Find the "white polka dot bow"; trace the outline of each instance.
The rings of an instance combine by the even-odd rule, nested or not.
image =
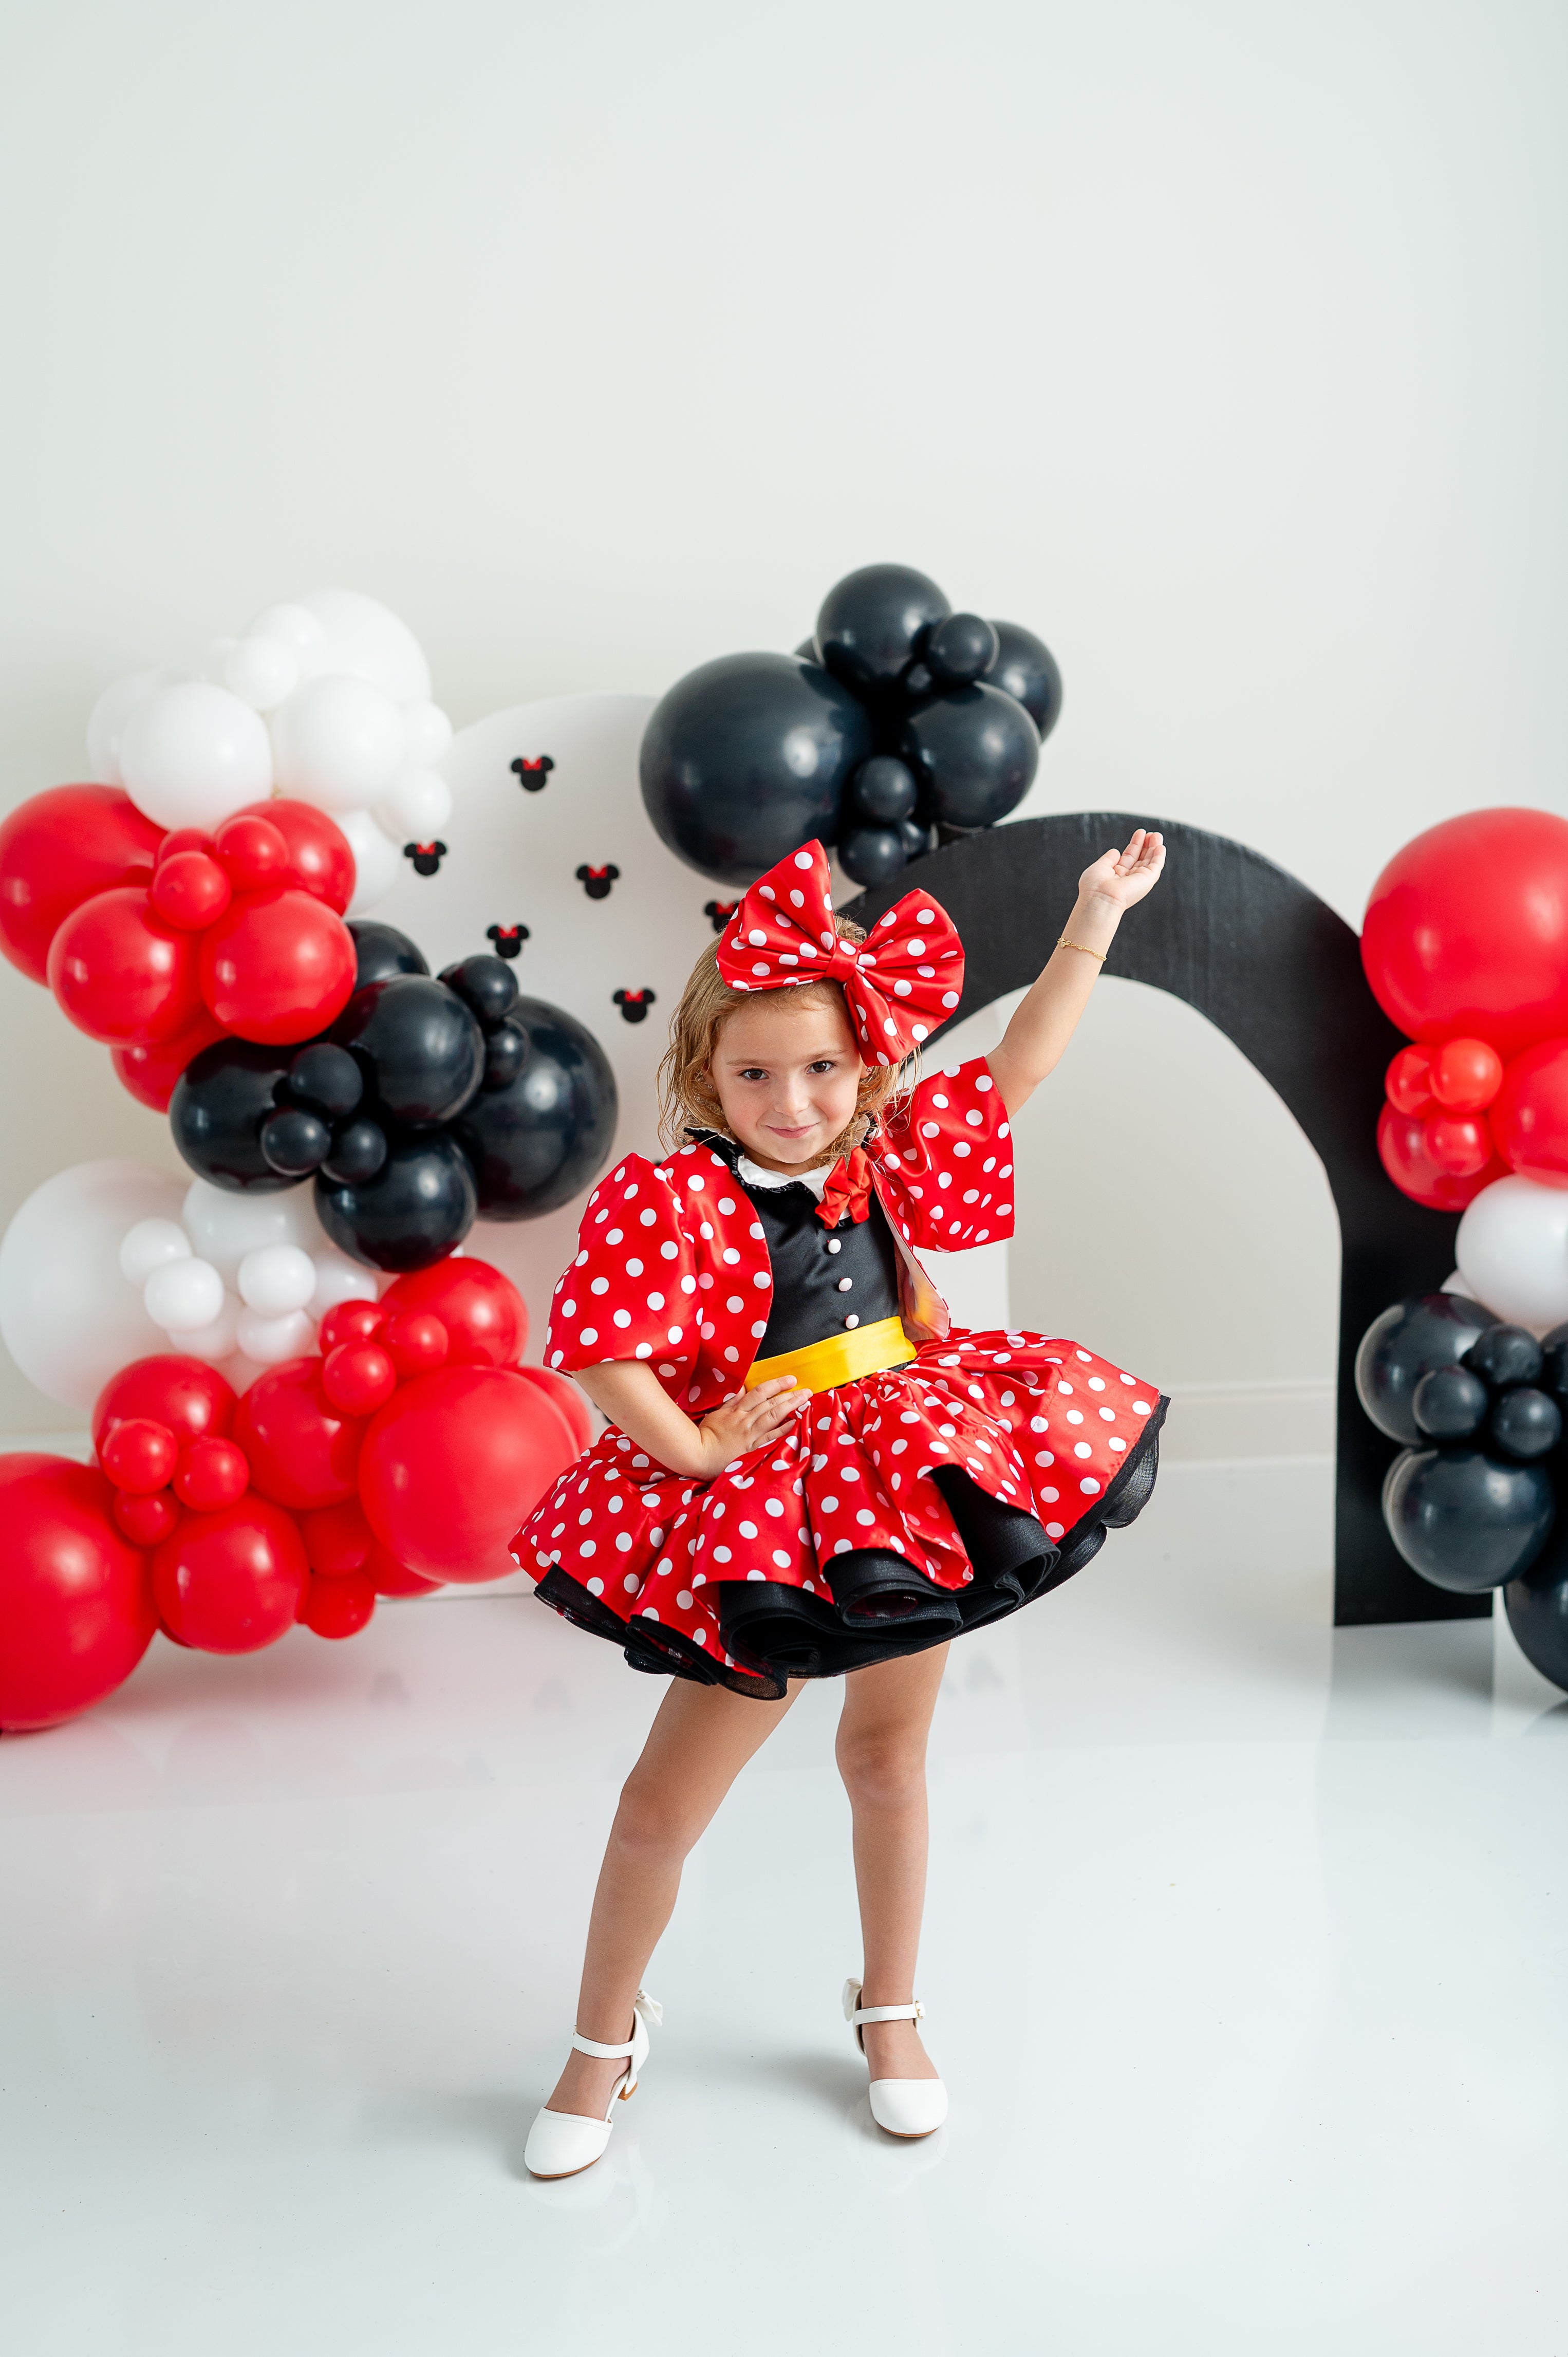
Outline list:
[[[768,990],[823,979],[841,984],[861,1037],[864,1061],[882,1065],[901,1060],[957,1009],[962,991],[964,963],[962,947],[951,920],[937,900],[916,891],[907,894],[884,914],[860,946],[842,938],[835,929],[827,858],[821,843],[813,840],[789,855],[746,892],[717,947],[717,964],[726,985],[737,990]]]

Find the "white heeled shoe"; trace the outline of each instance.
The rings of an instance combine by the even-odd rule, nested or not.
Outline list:
[[[628,2058],[628,2067],[615,2083],[604,2117],[557,2113],[542,2107],[535,2116],[525,2147],[524,2166],[532,2175],[544,2179],[572,2176],[594,2165],[602,2156],[610,2139],[617,2103],[629,2098],[639,2084],[640,2072],[650,2051],[650,2029],[661,2023],[662,2008],[640,1988],[635,1999],[632,2038],[624,2044],[604,2044],[585,2038],[574,2030],[570,2043],[575,2050],[598,2059]]]
[[[905,2138],[921,2138],[941,2126],[948,2115],[948,2096],[941,2079],[873,2079],[869,2090],[871,2113],[875,2123],[887,2133]],[[862,2024],[925,2018],[919,2000],[905,2006],[861,2007],[862,1983],[852,1977],[845,1980],[843,1996],[844,2016],[854,2029],[856,2044],[865,2054]]]

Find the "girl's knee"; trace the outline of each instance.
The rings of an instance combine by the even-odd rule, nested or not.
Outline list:
[[[623,1787],[612,1830],[611,1839],[632,1852],[685,1857],[703,1828],[693,1821],[679,1792],[659,1780],[634,1771]]]
[[[925,1747],[923,1732],[916,1739],[899,1731],[878,1729],[840,1734],[836,1749],[837,1764],[852,1805],[876,1808],[897,1808],[908,1805],[923,1794],[925,1783]]]

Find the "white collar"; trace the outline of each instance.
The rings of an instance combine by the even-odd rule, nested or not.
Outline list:
[[[779,1189],[793,1184],[805,1185],[820,1202],[829,1177],[837,1163],[831,1163],[795,1173],[778,1172],[762,1168],[742,1151],[737,1159],[736,1174],[744,1185],[768,1189]]]

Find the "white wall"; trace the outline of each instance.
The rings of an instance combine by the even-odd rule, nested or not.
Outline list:
[[[958,599],[1040,628],[1063,662],[1068,709],[1043,762],[1039,807],[1127,804],[1237,834],[1299,872],[1354,920],[1380,861],[1423,823],[1488,799],[1563,804],[1560,651],[1568,635],[1564,475],[1568,17],[1543,0],[1130,0],[742,5],[279,0],[262,13],[209,0],[53,0],[0,23],[0,463],[3,793],[13,800],[80,772],[85,713],[108,678],[193,651],[272,598],[322,579],[360,586],[407,615],[459,724],[521,699],[593,687],[653,691],[714,652],[795,642],[839,572],[884,554],[925,565]],[[161,1123],[133,1105],[38,990],[0,973],[7,1072],[0,1216],[48,1171],[96,1151],[168,1155]],[[1256,1361],[1275,1375],[1322,1372],[1321,1249]],[[1187,1363],[1153,1371],[1197,1382],[1258,1296],[1256,1255],[1241,1252]],[[0,1394],[0,1427],[59,1423],[15,1376]],[[1118,1324],[1114,1249],[1088,1188],[1083,1216]],[[1179,1013],[1144,1036],[1179,1060],[1197,1033]],[[1109,995],[1090,1043],[1127,1022]]]

